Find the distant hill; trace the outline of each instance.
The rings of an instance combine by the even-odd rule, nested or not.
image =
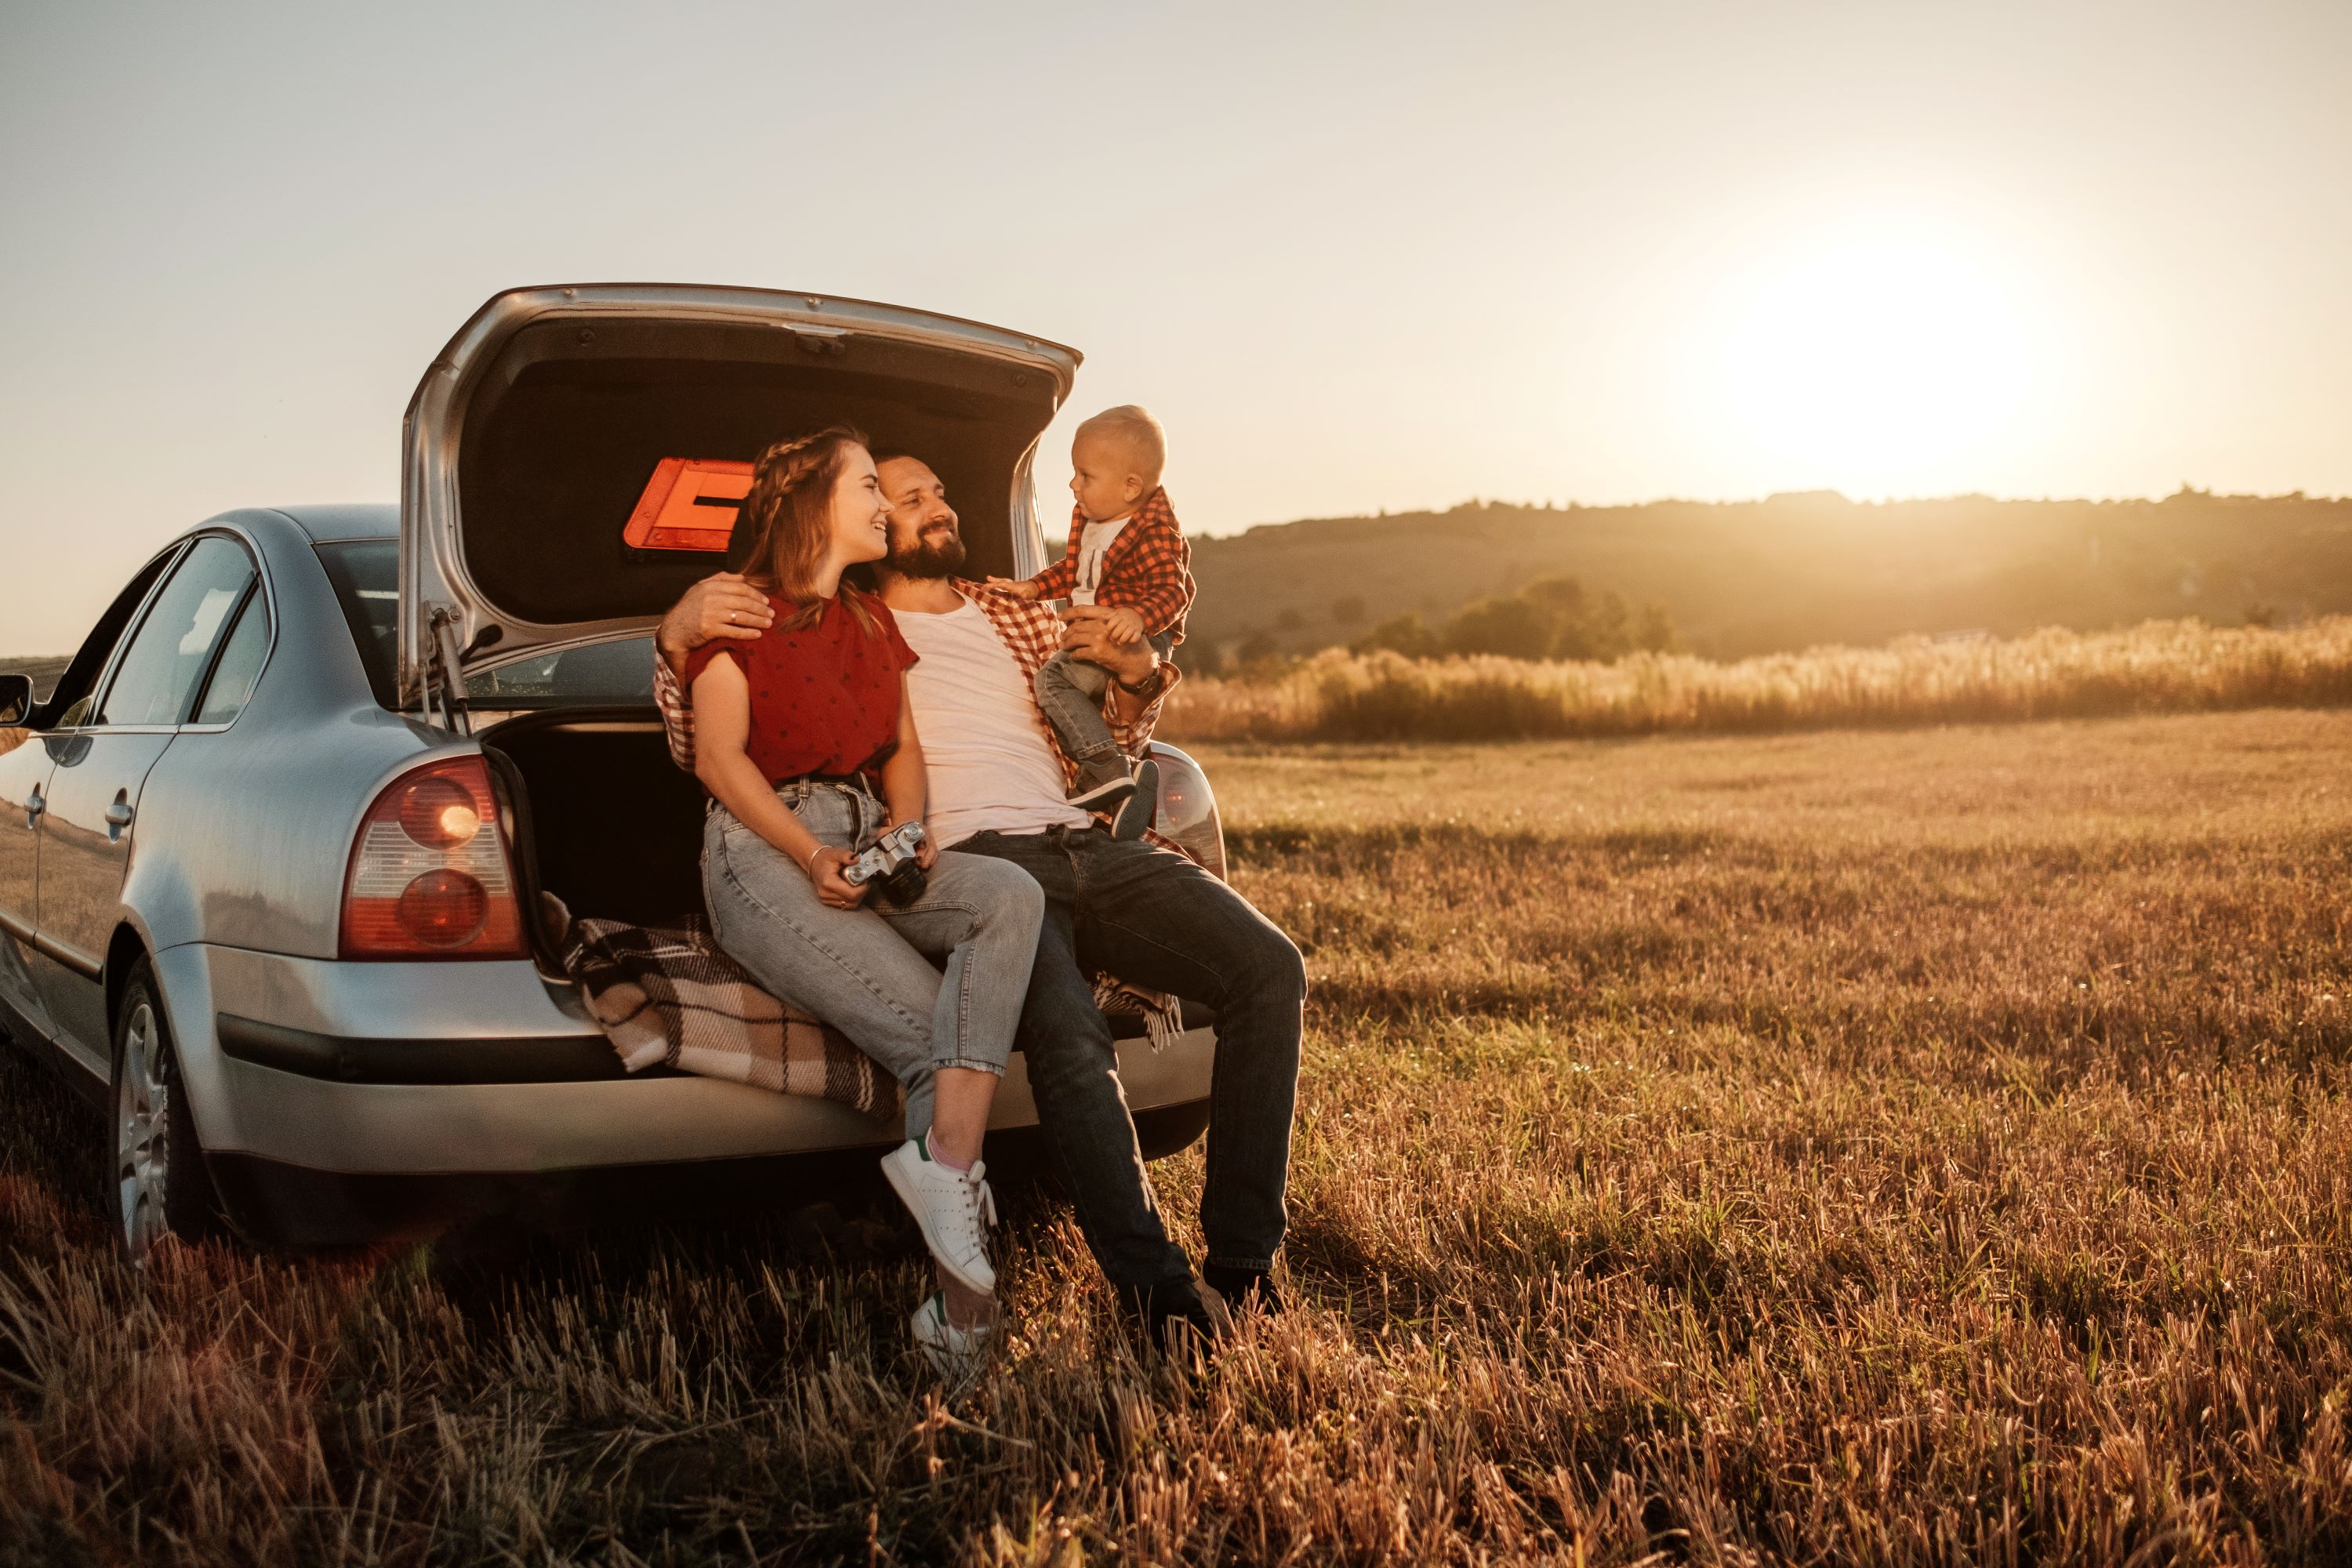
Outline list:
[[[1473,501],[1446,511],[1300,521],[1192,542],[1201,595],[1190,625],[1193,643],[1229,651],[1261,631],[1286,652],[1345,643],[1384,618],[1412,609],[1435,620],[1476,597],[1511,592],[1533,577],[1566,574],[1633,602],[1661,600],[1693,650],[1724,658],[1834,643],[1874,645],[1900,635],[1981,629],[2001,636],[2052,625],[2089,631],[2186,616],[2234,625],[2252,611],[2285,619],[2352,611],[2352,500],[2226,496],[2186,489],[2160,501],[2032,501],[1971,496],[1878,504],[1852,502],[1832,491],[1776,495],[1761,501],[1552,508]]]

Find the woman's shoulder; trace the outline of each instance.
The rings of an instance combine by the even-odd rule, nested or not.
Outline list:
[[[684,679],[688,686],[716,658],[730,657],[748,676],[754,670],[755,661],[762,662],[784,654],[796,635],[785,624],[800,608],[794,602],[769,591],[764,595],[775,619],[752,637],[718,637],[688,652]]]
[[[829,601],[797,599],[772,590],[762,594],[773,618],[756,639],[750,639],[749,645],[776,651],[787,649],[810,634],[824,618],[829,606]]]
[[[718,638],[690,649],[686,656],[683,673],[683,684],[690,688],[714,661],[722,657],[730,658],[748,675],[750,671],[750,650],[755,644],[754,639],[736,639]]]

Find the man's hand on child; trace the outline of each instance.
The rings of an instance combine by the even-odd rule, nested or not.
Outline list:
[[[1115,678],[1132,686],[1150,677],[1160,663],[1157,652],[1143,641],[1122,645],[1110,634],[1108,623],[1115,611],[1102,605],[1075,605],[1061,613],[1066,627],[1061,648],[1071,656],[1108,668]]]
[[[1040,586],[1032,581],[991,576],[986,579],[986,586],[994,591],[1005,594],[1024,600],[1034,601],[1040,595]]]

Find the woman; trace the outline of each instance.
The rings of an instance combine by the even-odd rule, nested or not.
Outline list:
[[[904,671],[916,661],[887,605],[841,581],[845,568],[886,554],[887,509],[863,436],[840,426],[770,447],[760,458],[743,514],[756,533],[744,574],[770,600],[777,619],[757,640],[707,644],[690,655],[685,670],[697,719],[696,773],[716,803],[706,817],[704,889],[719,943],[772,993],[828,1021],[901,1079],[908,1141],[882,1160],[885,1173],[917,1219],[939,1268],[943,1289],[915,1313],[915,1337],[942,1367],[977,1352],[990,1326],[994,1279],[982,1226],[995,1217],[981,1154],[988,1116],[1023,1007],[1043,913],[1043,894],[1030,875],[1002,860],[920,846],[923,891],[899,904],[843,877],[858,850],[926,812],[925,762],[905,693]]]

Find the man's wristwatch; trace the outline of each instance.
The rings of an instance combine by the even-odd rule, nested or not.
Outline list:
[[[1140,684],[1131,684],[1122,679],[1114,679],[1119,689],[1133,697],[1148,700],[1158,695],[1167,683],[1166,664],[1164,660],[1155,664],[1151,674]]]

